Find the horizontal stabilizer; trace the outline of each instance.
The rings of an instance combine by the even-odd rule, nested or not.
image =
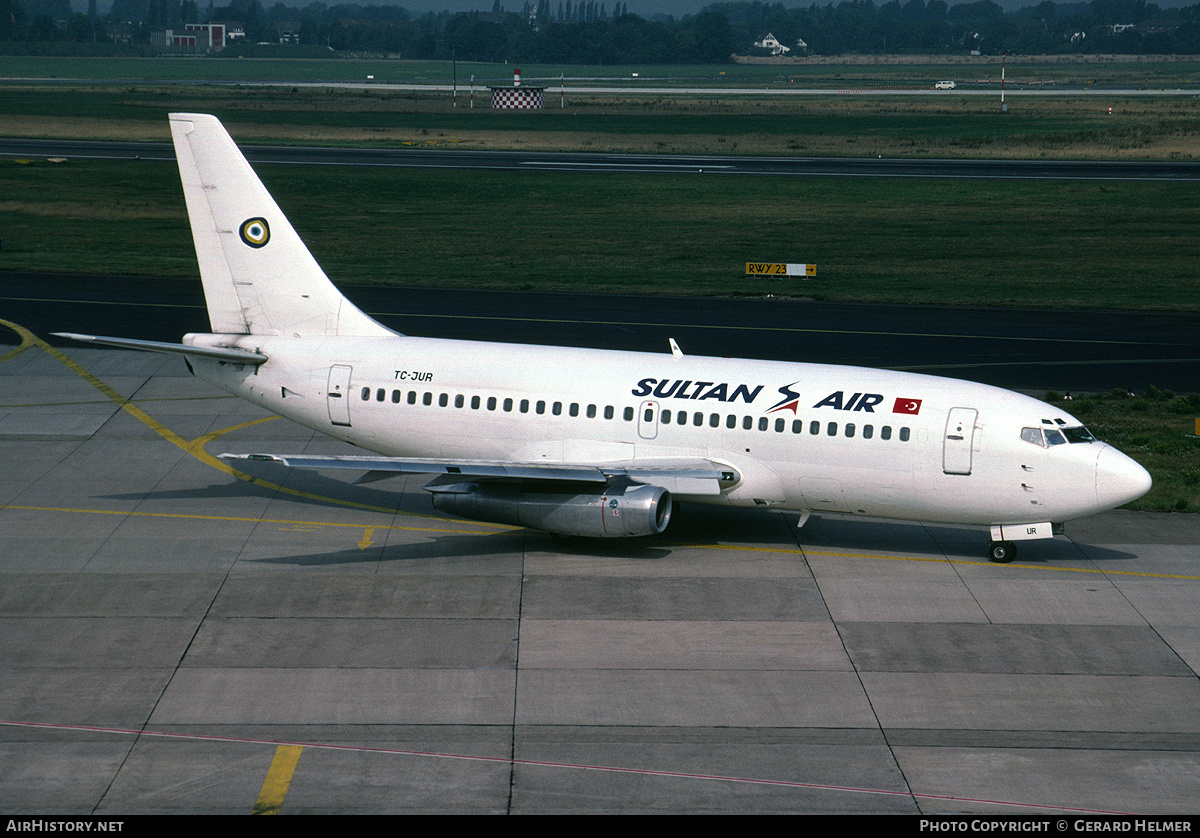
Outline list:
[[[238,364],[259,365],[268,360],[267,356],[260,353],[232,347],[196,346],[163,342],[88,335],[69,333],[52,333],[53,335],[85,343],[93,343],[135,350],[209,358]]]

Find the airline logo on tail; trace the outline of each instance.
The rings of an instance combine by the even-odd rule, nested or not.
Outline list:
[[[256,249],[265,246],[270,238],[270,231],[268,223],[265,218],[257,217],[248,219],[242,223],[239,229],[239,234],[242,241],[249,246]]]

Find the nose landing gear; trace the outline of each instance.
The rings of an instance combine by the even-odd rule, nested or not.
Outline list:
[[[996,563],[1009,563],[1014,560],[1016,553],[1016,547],[1014,543],[1010,541],[994,541],[990,544],[988,553],[990,561]]]

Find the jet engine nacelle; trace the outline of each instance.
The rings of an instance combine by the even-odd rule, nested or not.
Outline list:
[[[433,493],[433,506],[440,511],[463,518],[535,528],[555,534],[599,538],[648,536],[663,532],[670,519],[672,504],[670,492],[661,487],[640,484],[609,486],[600,491],[582,492],[558,492],[536,491],[511,484],[488,484],[461,483],[450,485],[430,485],[425,487]]]

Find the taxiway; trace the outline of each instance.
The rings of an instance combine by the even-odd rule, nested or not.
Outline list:
[[[0,347],[0,678],[0,810],[6,814],[327,813],[865,812],[870,813],[1187,813],[1200,797],[1200,614],[1200,517],[1118,511],[1069,525],[1067,536],[1026,548],[1018,564],[992,565],[981,558],[986,532],[825,516],[796,533],[779,514],[729,510],[686,514],[670,538],[563,552],[541,533],[438,517],[416,477],[353,487],[349,477],[264,470],[240,479],[212,454],[260,450],[335,453],[339,446],[191,379],[180,360],[118,351],[52,347],[18,328],[19,345]]]

